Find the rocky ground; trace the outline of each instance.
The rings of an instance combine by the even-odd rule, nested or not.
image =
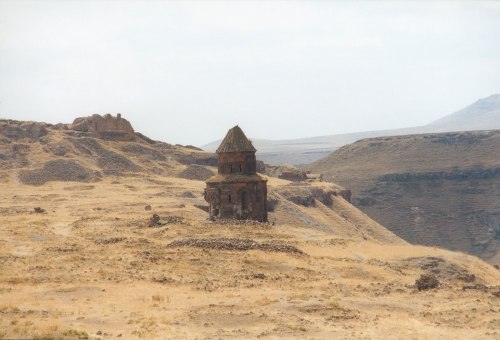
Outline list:
[[[500,338],[500,271],[475,257],[440,249],[410,245],[368,217],[350,203],[350,192],[335,184],[318,181],[296,181],[305,178],[302,172],[289,168],[274,168],[277,178],[269,177],[269,223],[225,220],[208,220],[207,206],[203,199],[204,179],[215,172],[216,158],[195,148],[154,141],[136,132],[128,131],[126,140],[107,140],[120,135],[113,131],[102,131],[107,139],[94,138],[91,132],[76,130],[70,125],[0,120],[0,339],[23,338],[56,339],[271,338]],[[267,168],[259,162],[259,172]]]
[[[138,339],[193,338],[421,338],[492,339],[500,337],[500,271],[472,256],[440,249],[409,245],[368,218],[340,196],[331,196],[331,202],[318,200],[311,204],[298,204],[289,199],[299,192],[315,194],[339,189],[326,183],[314,183],[300,187],[287,181],[270,178],[270,193],[277,201],[268,223],[221,221],[208,221],[206,212],[196,207],[205,205],[201,193],[205,184],[201,181],[151,175],[120,177],[107,175],[98,182],[85,183],[52,181],[36,186],[22,184],[10,171],[3,170],[0,179],[0,338]],[[433,274],[438,281],[437,288],[419,290],[415,283],[423,274]],[[154,214],[160,218],[150,223]]]

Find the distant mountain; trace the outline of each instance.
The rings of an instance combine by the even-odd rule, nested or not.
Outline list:
[[[326,156],[337,149],[345,145],[361,139],[390,135],[402,135],[416,133],[420,132],[415,128],[406,128],[402,129],[373,131],[361,132],[296,139],[282,140],[252,139],[252,143],[257,148],[257,159],[265,162],[269,164],[286,164],[299,165],[308,164]],[[222,140],[218,140],[200,147],[204,150],[214,152]]]
[[[495,94],[488,97],[480,99],[473,104],[461,110],[428,124],[426,127],[434,132],[455,131],[487,130],[500,129],[500,94]]]
[[[361,132],[305,138],[285,140],[275,140],[257,139],[252,141],[257,149],[257,158],[269,164],[282,164],[286,163],[296,165],[309,164],[325,156],[343,146],[362,139],[389,136],[396,136],[425,133],[482,130],[500,129],[500,94],[495,94],[479,100],[473,104],[463,109],[424,126],[397,129]],[[207,144],[201,148],[205,150],[214,152],[221,140]]]

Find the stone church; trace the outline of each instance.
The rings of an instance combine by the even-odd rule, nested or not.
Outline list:
[[[267,221],[267,179],[261,176],[256,173],[256,150],[243,132],[240,127],[236,126],[229,130],[216,152],[218,155],[218,175],[209,178],[206,182],[207,186],[204,193],[205,200],[209,203],[209,213],[211,218],[224,218],[247,219],[262,221]]]

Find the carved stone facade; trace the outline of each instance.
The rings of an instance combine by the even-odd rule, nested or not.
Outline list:
[[[256,173],[256,159],[255,154],[256,150],[238,125],[229,130],[226,136],[217,150],[218,158],[218,175],[210,178],[206,181],[207,185],[204,195],[206,200],[209,204],[209,213],[211,218],[224,218],[247,219],[262,221],[267,221],[267,179],[261,176]]]

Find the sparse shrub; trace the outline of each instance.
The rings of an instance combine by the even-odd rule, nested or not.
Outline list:
[[[89,339],[88,333],[84,331],[72,330],[68,330],[63,333],[64,336],[72,337],[77,339],[82,340]]]
[[[416,280],[415,284],[417,288],[419,291],[431,289],[436,288],[439,286],[439,282],[435,275],[433,274],[422,274],[419,279]]]
[[[162,302],[164,301],[164,297],[158,294],[156,294],[152,296],[152,300],[158,302]]]
[[[457,279],[466,282],[474,282],[476,280],[476,276],[473,274],[466,273],[462,273],[457,275]]]

